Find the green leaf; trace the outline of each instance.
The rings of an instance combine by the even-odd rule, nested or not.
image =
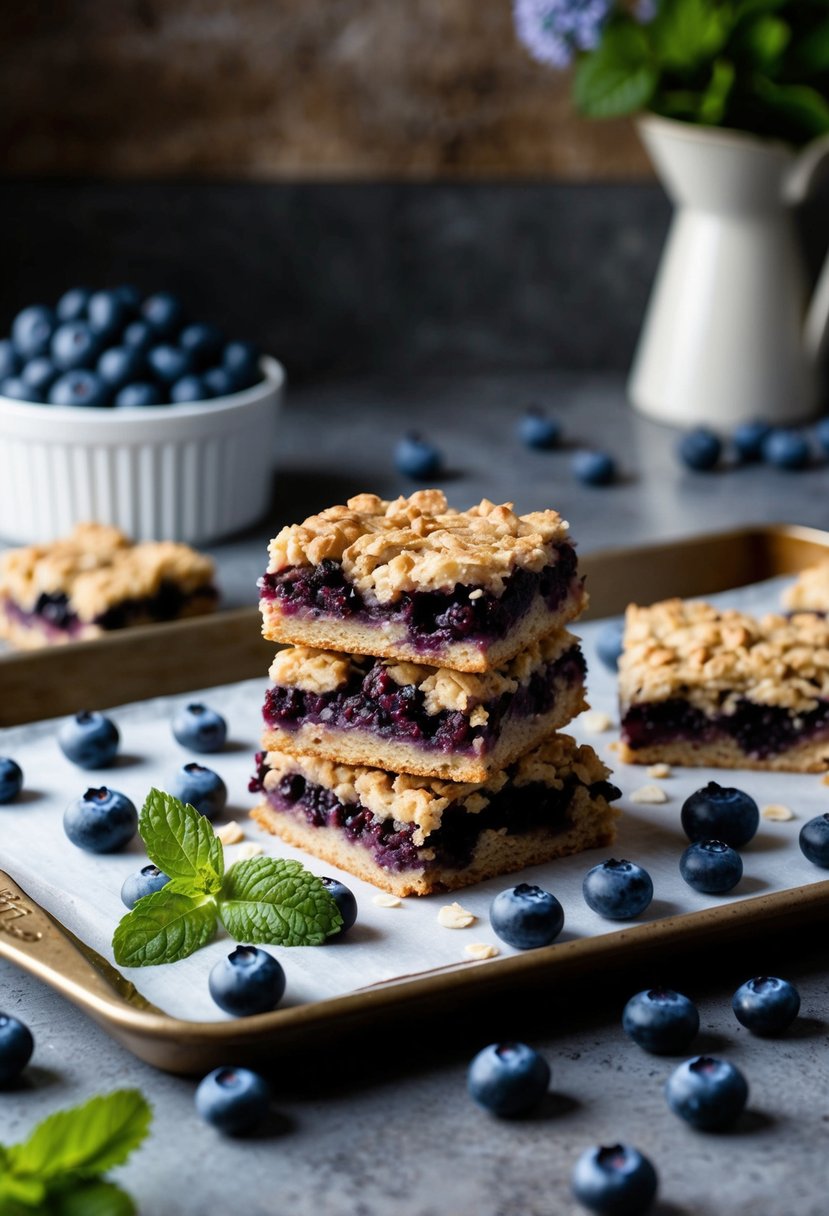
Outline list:
[[[778,67],[784,53],[791,39],[791,28],[784,20],[767,14],[751,22],[740,32],[739,43],[741,49],[756,69],[766,72],[774,72]]]
[[[139,821],[139,831],[146,847],[150,860],[172,879],[191,880],[195,890],[210,894],[218,890],[224,869],[223,848],[208,819],[198,813],[195,809],[164,792],[152,788],[143,806]]]
[[[709,125],[719,125],[723,120],[728,100],[735,78],[735,70],[733,64],[720,58],[714,63],[710,84],[700,99],[699,110],[699,118],[702,123]]]
[[[709,0],[663,0],[654,19],[647,28],[655,56],[663,69],[681,71],[690,70],[718,55],[725,45],[731,31],[734,15],[730,5],[712,5]]]
[[[757,95],[765,104],[779,116],[798,128],[804,138],[811,138],[829,132],[829,103],[817,90],[807,86],[779,84],[759,75],[755,82]]]
[[[20,1216],[31,1211],[40,1211],[46,1195],[46,1186],[41,1180],[33,1178],[17,1178],[10,1173],[5,1173],[0,1176],[0,1216]]]
[[[96,1175],[124,1162],[145,1137],[151,1120],[151,1108],[139,1090],[127,1089],[95,1097],[83,1105],[56,1112],[37,1125],[27,1140],[8,1149],[8,1162],[11,1172],[19,1178],[29,1176],[48,1182],[70,1173],[85,1176]]]
[[[134,909],[123,917],[115,931],[112,944],[116,963],[127,966],[143,966],[174,962],[189,955],[212,939],[215,933],[217,920],[216,905],[213,897],[193,896],[170,890],[166,887],[139,900]]]
[[[602,41],[596,50],[583,58],[576,69],[573,85],[573,95],[576,106],[585,116],[601,118],[626,115],[644,108],[651,99],[659,79],[658,69],[650,62],[648,42],[641,28],[633,23],[617,23],[607,26]]]
[[[122,1188],[111,1182],[100,1180],[80,1182],[71,1189],[62,1191],[50,1196],[47,1210],[48,1216],[134,1216],[137,1210],[132,1199]]]
[[[342,926],[342,919],[335,901],[318,878],[307,871],[297,861],[267,857],[258,857],[235,863],[226,874],[218,906],[221,919],[227,930],[237,941],[277,944],[286,946],[317,945]]]
[[[829,18],[798,39],[796,45],[793,49],[795,58],[799,71],[803,74],[818,74],[829,71]]]

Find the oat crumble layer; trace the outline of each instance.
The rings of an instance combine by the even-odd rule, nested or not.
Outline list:
[[[784,591],[782,599],[785,609],[790,612],[808,612],[829,613],[829,562],[823,562],[817,565],[803,570],[795,582]]]

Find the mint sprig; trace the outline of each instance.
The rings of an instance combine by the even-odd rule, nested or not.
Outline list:
[[[136,1210],[130,1195],[101,1176],[108,1170],[123,1163],[145,1137],[151,1120],[151,1109],[140,1091],[132,1089],[95,1097],[83,1105],[56,1112],[37,1125],[26,1141],[7,1147],[0,1146],[0,1216],[23,1216],[27,1213],[48,1213],[52,1216],[133,1216]]]
[[[117,964],[137,967],[178,961],[213,940],[219,919],[236,941],[289,946],[318,945],[342,926],[342,918],[335,901],[321,881],[296,861],[263,856],[235,863],[225,874],[223,848],[209,821],[194,808],[157,789],[151,790],[141,811],[138,827],[150,860],[172,879],[162,890],[143,897],[117,925],[112,944]]]

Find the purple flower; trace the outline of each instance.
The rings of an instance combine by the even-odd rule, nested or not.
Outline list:
[[[536,60],[557,67],[566,67],[577,53],[594,50],[601,38],[604,26],[614,6],[612,0],[514,0],[514,21],[519,38]]]

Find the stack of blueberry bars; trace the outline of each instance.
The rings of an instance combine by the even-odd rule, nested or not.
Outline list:
[[[276,654],[263,710],[265,728],[252,790],[264,796],[252,813],[258,824],[294,845],[399,896],[449,890],[612,841],[615,813],[609,802],[620,795],[594,751],[557,732],[584,708],[585,665],[577,639],[564,627],[580,614],[586,600],[567,524],[552,510],[517,516],[509,506],[484,501],[466,511],[451,510],[440,491],[426,490],[389,502],[367,493],[282,530],[271,543],[269,568],[260,583],[264,636],[287,645]]]

